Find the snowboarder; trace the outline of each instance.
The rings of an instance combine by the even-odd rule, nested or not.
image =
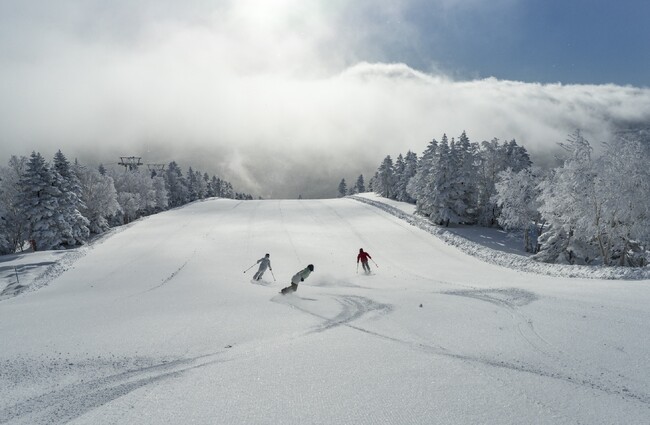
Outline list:
[[[268,267],[272,272],[272,269],[270,261],[270,254],[266,253],[265,256],[257,261],[260,265],[258,270],[255,274],[253,278],[253,279],[257,281],[261,280],[262,276]]]
[[[291,293],[296,291],[299,283],[305,280],[314,270],[314,266],[310,263],[306,268],[300,271],[293,276],[291,280],[291,285],[282,289],[281,292],[283,294]]]
[[[370,274],[370,268],[368,263],[368,259],[372,259],[372,258],[369,253],[365,252],[362,247],[361,249],[360,247],[359,253],[357,257],[357,268],[360,260],[362,265],[362,266],[366,274]]]

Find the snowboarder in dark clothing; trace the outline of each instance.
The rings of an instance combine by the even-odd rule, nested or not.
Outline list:
[[[260,265],[258,270],[253,277],[254,280],[261,280],[262,276],[268,267],[272,272],[272,269],[270,261],[270,254],[267,253],[265,256],[257,261]]]
[[[305,280],[314,270],[314,266],[310,263],[306,268],[300,271],[293,276],[291,280],[291,285],[282,289],[281,292],[283,294],[291,293],[296,291],[299,283]]]
[[[365,252],[362,247],[361,249],[360,247],[359,253],[357,257],[357,265],[361,260],[361,263],[366,274],[370,274],[370,268],[368,263],[368,259],[372,259],[372,258],[369,253]]]

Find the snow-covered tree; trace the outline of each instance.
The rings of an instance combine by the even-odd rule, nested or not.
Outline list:
[[[169,205],[168,198],[168,194],[165,182],[164,176],[160,175],[155,175],[157,176],[152,177],[152,186],[154,191],[154,195],[153,208],[155,212],[163,211],[167,209]]]
[[[477,190],[477,222],[482,225],[487,226],[492,226],[497,223],[497,219],[500,213],[499,209],[495,202],[495,185],[498,180],[498,174],[509,168],[515,173],[524,169],[530,167],[531,163],[529,159],[527,151],[523,147],[519,147],[514,140],[504,144],[500,144],[498,139],[494,138],[489,142],[485,141],[481,143],[481,148],[478,154],[477,169],[477,178],[476,182]]]
[[[120,205],[122,214],[122,222],[127,223],[142,216],[149,214],[155,211],[157,205],[156,192],[153,182],[148,173],[136,170],[130,171],[123,171],[111,170],[108,174],[113,178],[116,191],[118,196],[117,200]]]
[[[108,218],[114,215],[120,211],[120,206],[117,200],[117,194],[112,177],[106,174],[106,169],[103,174],[98,170],[81,167],[77,172],[79,179],[81,191],[81,196],[84,206],[81,212],[89,221],[89,228],[92,233],[99,234],[109,229],[109,223]]]
[[[359,175],[357,179],[354,188],[355,186],[355,193],[362,193],[366,192],[366,186],[365,188],[364,178],[362,174],[360,175]]]
[[[0,167],[0,231],[3,235],[4,242],[0,248],[0,252],[5,254],[14,252],[22,247],[26,237],[27,222],[20,207],[21,195],[21,179],[26,170],[28,159],[24,157],[11,156],[7,167]]]
[[[343,178],[339,184],[338,187],[338,197],[343,197],[347,195],[347,185],[345,179]]]
[[[492,226],[496,224],[499,212],[495,196],[496,192],[495,186],[498,180],[499,173],[503,172],[506,168],[503,158],[501,146],[497,138],[493,138],[490,142],[486,141],[482,142],[478,161],[477,172],[477,204],[478,212],[477,221],[480,225],[487,226]]]
[[[21,179],[21,200],[19,204],[27,222],[27,237],[32,241],[36,249],[43,250],[58,248],[65,243],[65,236],[73,233],[63,214],[60,213],[59,202],[62,196],[57,179],[61,177],[50,166],[39,153],[32,152],[25,171]]]
[[[198,185],[199,189],[198,191],[200,195],[200,199],[205,199],[209,197],[209,187],[210,177],[207,173],[203,173],[201,176],[199,172]]]
[[[501,212],[498,218],[498,222],[504,229],[522,232],[525,252],[536,252],[539,233],[543,230],[539,210],[537,179],[529,167],[517,172],[509,168],[499,173],[499,179],[495,185],[495,193],[492,201],[499,207]]]
[[[645,266],[650,258],[650,166],[650,145],[635,139],[618,138],[606,145],[605,151],[598,162],[599,177],[597,181],[597,190],[603,192],[603,202],[600,220],[601,225],[597,229],[596,240],[605,264],[624,266]]]
[[[413,177],[417,170],[417,155],[410,151],[408,151],[405,158],[400,153],[395,163],[394,169],[395,173],[394,179],[395,181],[393,198],[399,201],[413,203],[416,201],[409,195],[407,188],[409,182]]]
[[[189,200],[190,202],[202,199],[205,199],[207,191],[207,185],[201,172],[190,167],[189,168],[186,174],[187,178],[187,184]]]
[[[402,202],[415,203],[415,199],[409,194],[408,187],[409,183],[417,173],[418,161],[417,154],[411,151],[408,151],[404,159],[404,168],[397,183],[397,200]]]
[[[529,155],[527,151],[523,146],[519,146],[514,139],[513,139],[504,146],[505,154],[505,166],[515,171],[519,171],[528,168],[532,165]]]
[[[405,163],[403,155],[399,153],[394,163],[393,170],[393,188],[391,198],[397,200],[400,196],[400,181],[405,170]],[[405,186],[404,191],[405,193]]]
[[[235,193],[233,187],[231,183],[223,180],[221,180],[221,193],[223,198],[232,199],[236,198],[235,197]]]
[[[576,263],[576,259],[582,260],[592,258],[596,255],[589,239],[598,234],[603,224],[602,209],[604,200],[601,192],[597,191],[596,180],[597,174],[595,165],[592,159],[592,147],[578,130],[568,137],[567,143],[561,145],[569,155],[562,167],[555,169],[547,179],[540,184],[541,191],[540,196],[541,205],[540,211],[544,220],[549,224],[549,228],[540,238],[541,248],[536,257],[539,261]],[[609,259],[603,258],[606,264]]]
[[[392,159],[389,154],[383,161],[377,171],[376,178],[373,183],[373,189],[377,194],[386,198],[392,198],[394,193],[395,177],[394,167]]]
[[[458,165],[458,162],[454,155],[455,145],[453,138],[450,144],[446,135],[443,135],[434,159],[431,172],[429,176],[423,199],[423,212],[427,215],[435,222],[440,224],[449,225],[449,223],[458,223],[463,220],[456,212],[457,208],[456,201],[460,195],[456,181],[455,170]]]
[[[416,209],[419,214],[430,215],[431,207],[426,194],[430,193],[430,186],[433,184],[432,179],[432,174],[437,162],[438,141],[434,138],[428,145],[417,164],[415,175],[409,181],[406,188],[407,192],[416,203]]]
[[[477,176],[475,163],[476,161],[478,146],[471,143],[465,132],[463,132],[456,143],[452,138],[452,143],[450,146],[449,160],[451,164],[450,171],[450,180],[448,206],[456,217],[453,221],[459,223],[466,223],[470,224],[475,223],[477,214],[477,190],[476,186]]]
[[[73,246],[84,243],[87,239],[90,232],[88,227],[89,223],[88,219],[82,215],[81,211],[84,207],[81,197],[81,190],[79,180],[70,163],[60,149],[55,155],[53,161],[53,169],[59,176],[56,181],[61,192],[61,196],[59,200],[59,212],[68,224],[65,228],[71,231],[62,235],[66,245]]]
[[[169,206],[173,208],[186,204],[189,199],[189,193],[186,181],[178,164],[174,161],[170,162],[170,163],[165,171],[164,175],[166,186],[168,193]]]
[[[7,254],[15,252],[12,245],[9,241],[8,231],[6,226],[5,211],[4,205],[0,201],[0,255],[4,255]],[[0,196],[2,196],[1,191]]]
[[[212,177],[208,185],[207,192],[208,196],[211,197],[216,197],[220,196],[220,181],[216,176],[212,176]]]

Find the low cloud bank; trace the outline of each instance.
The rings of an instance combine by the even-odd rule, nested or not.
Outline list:
[[[300,22],[289,28],[290,13],[274,20],[258,11],[255,1],[240,1],[200,19],[193,16],[182,20],[158,19],[145,25],[138,21],[123,28],[127,40],[119,39],[111,29],[115,22],[87,36],[78,26],[58,32],[42,25],[30,27],[39,32],[23,51],[1,44],[5,55],[0,72],[0,161],[5,162],[11,154],[27,155],[34,149],[49,157],[58,149],[82,162],[112,164],[121,156],[141,156],[146,163],[167,163],[171,161],[225,177],[240,191],[268,197],[334,197],[340,178],[355,179],[360,173],[370,176],[384,157],[412,150],[420,154],[432,138],[455,137],[465,130],[472,141],[514,139],[529,150],[535,162],[549,162],[559,143],[578,127],[596,148],[600,142],[608,140],[616,129],[650,123],[650,90],[626,86],[541,84],[489,79],[458,81],[439,73],[424,73],[401,64],[358,62],[359,45],[346,46],[329,24],[339,15],[303,7]],[[279,5],[291,10],[300,3],[284,0]]]

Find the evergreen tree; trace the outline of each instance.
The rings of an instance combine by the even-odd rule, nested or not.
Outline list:
[[[62,236],[66,245],[72,246],[84,243],[88,238],[90,232],[88,227],[89,223],[88,219],[79,212],[85,208],[81,198],[81,190],[79,180],[77,176],[73,171],[71,165],[60,149],[54,156],[53,165],[53,169],[60,176],[56,180],[58,187],[61,192],[61,196],[59,200],[59,212],[67,223],[65,227],[66,230],[62,229]]]
[[[57,180],[59,175],[51,169],[49,165],[39,153],[32,152],[24,174],[21,179],[21,195],[20,207],[27,222],[27,238],[33,241],[34,248],[41,250],[47,250],[60,247],[65,241],[64,235],[72,234],[72,230],[62,214],[60,213],[59,202],[62,196]]]
[[[453,154],[455,150],[455,143],[453,139],[450,144],[446,135],[443,135],[436,154],[429,179],[424,196],[423,208],[425,213],[436,223],[447,225],[451,222],[456,223],[460,222],[461,218],[455,212],[456,208],[455,201],[459,197],[457,191],[454,172],[457,162]]]
[[[213,196],[211,195],[210,194],[210,177],[207,172],[205,172],[202,177],[202,179],[200,183],[200,189],[202,194],[202,198],[200,199],[204,199]]]
[[[176,162],[172,161],[168,166],[164,174],[168,195],[169,206],[172,208],[187,204],[189,197],[189,193],[185,179],[180,168]]]
[[[450,160],[452,163],[451,169],[449,208],[451,208],[456,218],[452,221],[469,224],[475,223],[477,214],[477,209],[476,166],[475,168],[476,159],[477,145],[471,144],[465,132],[463,132],[456,143],[452,138],[452,144],[450,147]]]
[[[402,197],[400,184],[403,178],[405,169],[405,163],[403,155],[400,153],[396,159],[393,168],[394,172],[393,181],[393,188],[391,197],[396,200]],[[405,186],[403,190],[405,193]]]
[[[602,227],[602,213],[603,199],[596,190],[596,176],[594,163],[591,156],[592,149],[588,141],[582,137],[581,132],[577,131],[570,136],[566,143],[561,145],[569,154],[562,167],[555,170],[548,179],[541,183],[540,199],[542,203],[540,210],[542,217],[551,225],[540,240],[541,244],[540,251],[536,258],[542,261],[575,263],[576,258],[593,258],[594,254],[593,249],[590,245],[588,236],[596,233],[592,227]],[[606,265],[609,259],[607,255],[603,260]]]
[[[505,146],[506,156],[506,167],[512,168],[511,169],[516,172],[528,168],[532,165],[530,158],[526,149],[522,146],[518,146],[515,140],[513,139]]]
[[[231,183],[223,180],[221,180],[221,189],[222,197],[229,199],[234,199],[235,196],[233,187]]]
[[[437,158],[438,143],[436,139],[432,139],[425,150],[421,158],[417,163],[415,175],[409,181],[406,187],[407,192],[411,198],[415,200],[417,213],[424,215],[430,215],[431,207],[426,196],[429,192],[429,185],[432,184],[432,176]]]
[[[200,199],[198,183],[196,174],[192,167],[190,166],[186,174],[187,178],[188,202],[192,202]]]
[[[347,185],[344,178],[343,178],[339,184],[338,187],[338,197],[342,197],[346,196],[347,192]]]
[[[201,200],[206,198],[207,189],[207,185],[202,172],[201,172],[197,170],[195,171],[196,193],[197,199]]]
[[[14,252],[12,245],[9,241],[9,232],[6,225],[6,219],[4,218],[5,212],[5,208],[1,201],[0,204],[0,255],[10,254]],[[0,197],[2,197],[2,192],[0,187]]]
[[[408,187],[409,184],[416,174],[418,163],[417,155],[411,151],[408,151],[404,159],[404,167],[399,177],[397,184],[397,200],[402,202],[415,203],[415,199],[409,194]]]
[[[4,241],[2,246],[0,252],[6,254],[15,252],[22,247],[26,237],[27,222],[21,208],[20,203],[22,198],[21,187],[21,179],[27,168],[28,159],[25,157],[20,157],[12,156],[9,161],[8,166],[0,168],[0,226],[3,236]]]
[[[220,196],[220,183],[219,179],[215,176],[212,176],[212,177],[208,185],[208,196],[211,197],[216,197]]]
[[[477,202],[478,214],[477,221],[480,225],[487,226],[493,226],[497,224],[497,219],[499,216],[499,208],[494,197],[496,193],[495,185],[499,178],[499,173],[505,171],[505,163],[502,153],[502,148],[497,138],[495,138],[489,142],[485,141],[482,142],[478,160],[477,173]]]
[[[386,198],[393,198],[395,187],[394,164],[389,154],[384,160],[377,171],[375,181],[373,182],[373,186],[375,193]]]
[[[355,185],[355,192],[358,193],[362,193],[366,192],[366,190],[364,182],[364,178],[362,174],[357,178]]]

